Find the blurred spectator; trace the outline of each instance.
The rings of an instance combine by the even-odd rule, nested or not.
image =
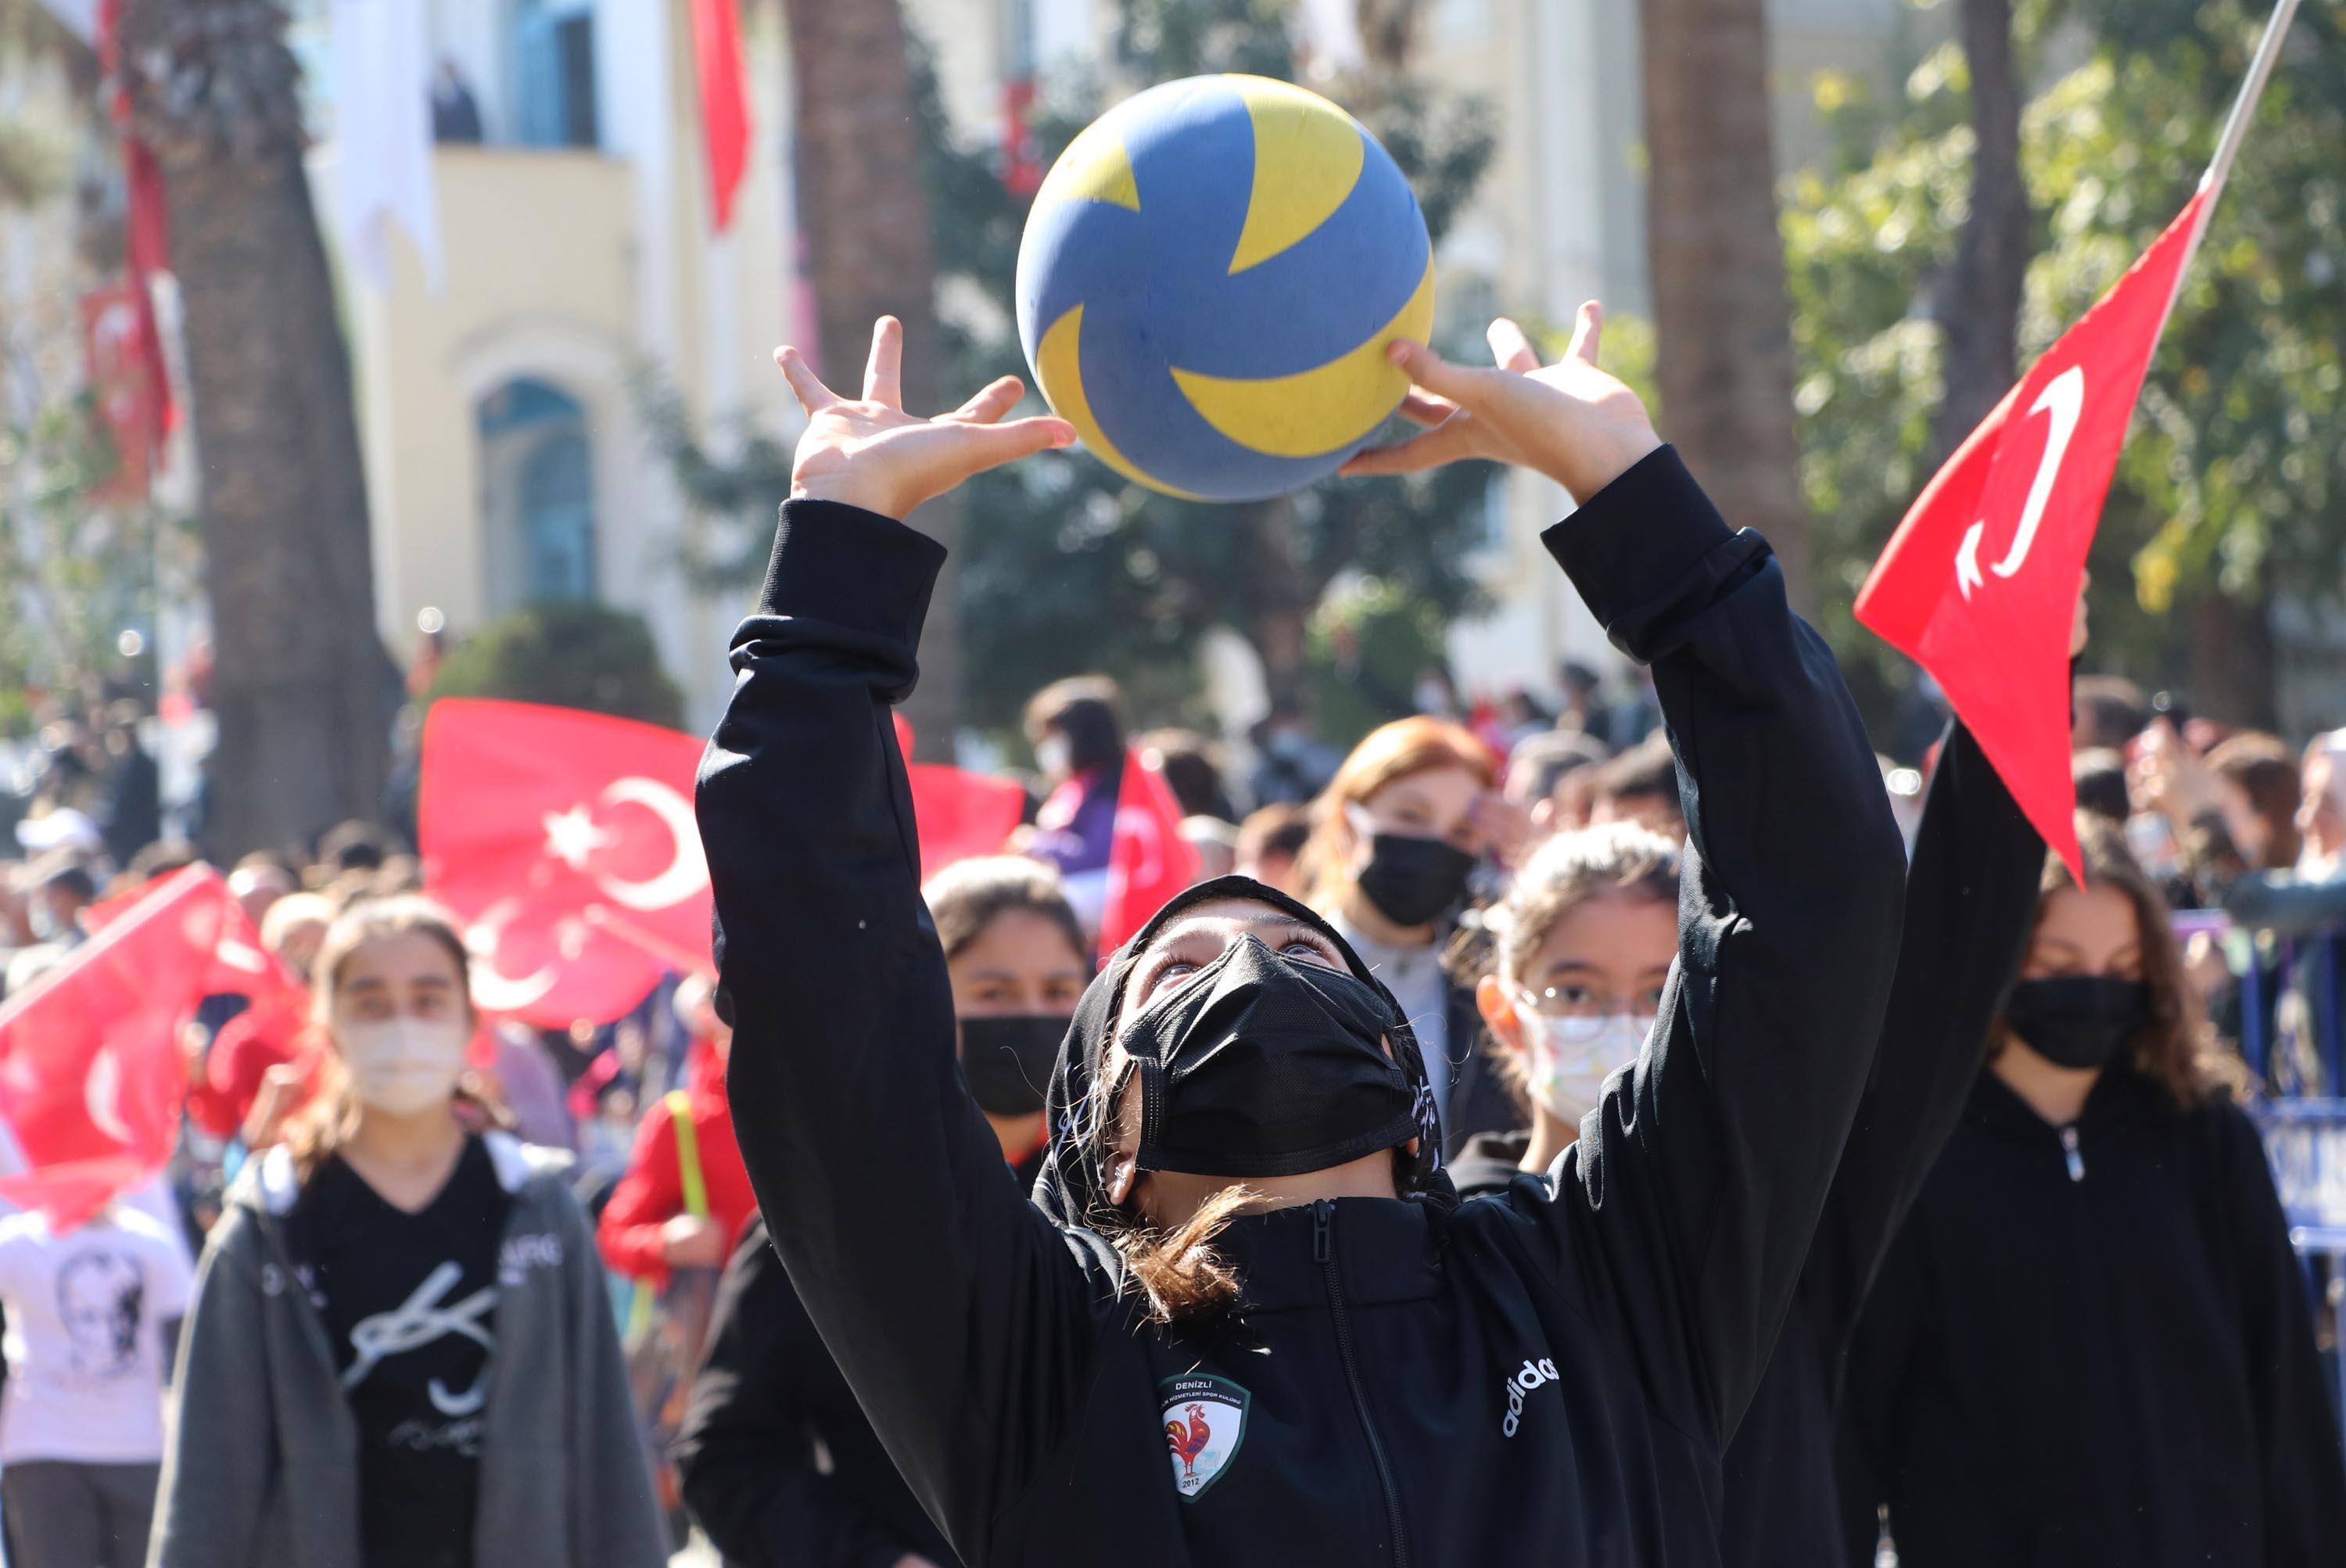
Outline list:
[[[1618,753],[1627,753],[1661,730],[1662,716],[1650,666],[1633,666],[1631,679],[1636,683],[1631,695],[1613,708],[1608,718],[1605,740]]]
[[[515,1133],[527,1143],[566,1151],[575,1148],[577,1129],[569,1111],[563,1076],[536,1030],[509,1020],[491,1025],[488,1032],[492,1051],[486,1086],[512,1116]]]
[[[254,852],[239,861],[228,879],[228,888],[257,931],[276,901],[296,891],[296,881],[290,871],[275,856]]]
[[[597,1225],[597,1244],[607,1264],[617,1273],[660,1288],[675,1268],[720,1268],[756,1204],[735,1138],[723,1072],[731,1034],[712,1006],[713,984],[698,975],[678,989],[674,1006],[695,1035],[687,1086],[646,1107],[627,1167],[605,1207]],[[696,1212],[687,1197],[696,1190],[704,1196]]]
[[[313,873],[324,881],[332,881],[351,871],[378,871],[398,850],[398,845],[385,830],[372,822],[352,819],[327,831],[320,840]]]
[[[1268,716],[1256,725],[1251,738],[1259,759],[1251,782],[1251,794],[1258,809],[1280,804],[1306,802],[1317,796],[1333,776],[1341,758],[1318,739],[1308,714],[1293,699],[1275,699]]]
[[[332,901],[315,892],[292,892],[273,902],[260,926],[262,946],[282,961],[296,976],[308,983],[317,953],[336,911]]]
[[[2137,685],[2120,677],[2080,676],[2073,683],[2073,750],[2122,749],[2147,728],[2152,716],[2148,699]]]
[[[1624,753],[1596,768],[1592,778],[1588,825],[1601,825],[1617,821],[1635,821],[1673,841],[1686,838],[1686,825],[1679,794],[1676,761],[1666,737],[1657,731]]]
[[[1297,898],[1302,896],[1296,864],[1311,830],[1309,809],[1299,803],[1283,802],[1259,807],[1240,826],[1235,846],[1234,871]]]
[[[1447,669],[1438,665],[1427,667],[1420,672],[1413,691],[1413,708],[1417,715],[1440,718],[1464,718],[1464,710],[1459,701],[1454,681]]]
[[[2346,855],[2346,728],[2320,735],[2309,746],[2302,766],[2302,799],[2295,820],[2302,838],[2299,871],[2307,877],[2328,877],[2337,874]]]
[[[180,840],[160,840],[147,844],[131,856],[108,889],[109,893],[129,892],[198,863],[202,857],[195,846]]]
[[[1488,748],[1461,726],[1421,716],[1384,725],[1362,738],[1313,808],[1313,830],[1299,865],[1308,902],[1323,913],[1392,993],[1414,1027],[1427,1064],[1451,1063],[1452,1074],[1433,1075],[1446,1141],[1454,1154],[1474,1134],[1512,1126],[1517,1116],[1510,1094],[1490,1071],[1477,1046],[1483,1030],[1471,989],[1453,984],[1441,957],[1479,860],[1494,848],[1490,808],[1505,808]]]
[[[1559,668],[1560,683],[1564,697],[1562,708],[1554,723],[1559,732],[1584,735],[1609,750],[1611,716],[1602,702],[1602,681],[1596,670],[1576,660],[1566,660]]]
[[[2128,786],[2127,766],[2123,754],[2109,748],[2079,749],[2073,754],[2072,766],[2077,809],[2102,818],[2116,826],[2124,827],[2133,811]]]
[[[1223,781],[1220,748],[1205,736],[1189,729],[1168,728],[1135,736],[1131,748],[1159,769],[1184,816],[1203,816],[1234,824],[1238,816]]]
[[[158,840],[162,832],[159,768],[138,739],[140,710],[136,702],[124,701],[112,704],[101,741],[107,763],[101,822],[106,847],[117,865],[125,864],[143,848]]]
[[[1508,799],[1529,814],[1535,831],[1544,836],[1586,825],[1594,779],[1590,770],[1608,760],[1610,754],[1596,737],[1582,731],[1559,730],[1525,738],[1510,756],[1505,791]]]
[[[1198,881],[1204,881],[1229,874],[1235,867],[1238,830],[1224,819],[1209,815],[1193,815],[1184,818],[1179,826],[1181,837],[1198,853]]]
[[[1066,885],[1066,895],[1088,932],[1096,933],[1107,905],[1108,865],[1125,751],[1123,728],[1117,713],[1117,687],[1107,677],[1070,677],[1044,687],[1027,705],[1025,727],[1037,766],[1051,791],[1039,809],[1026,852],[1056,867]]]
[[[62,853],[86,857],[97,855],[105,850],[105,839],[97,825],[86,813],[74,807],[56,804],[45,794],[34,811],[18,823],[15,831],[18,843],[32,856]]]
[[[1527,689],[1518,687],[1508,691],[1499,701],[1497,718],[1505,736],[1508,751],[1531,737],[1546,732],[1553,727],[1554,719]]]
[[[30,867],[28,914],[33,933],[37,941],[70,947],[83,941],[82,915],[97,898],[97,884],[87,863],[72,850],[57,850],[46,856]]]
[[[58,1230],[38,1211],[0,1218],[0,1297],[7,1322],[5,1400],[0,1400],[0,1507],[5,1507],[11,1562],[20,1568],[143,1568],[164,1447],[164,1390],[180,1321],[189,1311],[193,1271],[180,1243],[162,1223],[126,1205],[111,1205],[79,1227]]]
[[[431,115],[434,141],[442,144],[480,144],[484,139],[484,125],[477,101],[457,62],[452,56],[442,56],[431,87]]]

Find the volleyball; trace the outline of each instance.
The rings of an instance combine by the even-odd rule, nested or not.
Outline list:
[[[1434,281],[1429,235],[1413,194],[1389,154],[1362,126],[1331,102],[1290,83],[1224,74],[1178,80],[1144,91],[1110,110],[1070,143],[1039,188],[1021,242],[1015,294],[1022,346],[1046,399],[1098,459],[1134,481],[1188,500],[1244,501],[1280,494],[1332,473],[1390,417],[1408,389],[1407,376],[1384,357],[1395,337],[1424,341],[1433,323]]]

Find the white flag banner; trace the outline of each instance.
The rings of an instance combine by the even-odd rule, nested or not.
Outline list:
[[[338,230],[344,253],[376,290],[389,289],[393,227],[403,228],[422,258],[430,290],[437,295],[444,283],[434,170],[434,148],[429,107],[432,68],[427,7],[414,0],[332,0],[331,20],[335,102]]]
[[[44,0],[45,6],[59,22],[85,44],[96,48],[98,38],[98,0]]]

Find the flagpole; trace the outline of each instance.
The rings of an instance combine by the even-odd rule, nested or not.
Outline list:
[[[2264,92],[2298,7],[2300,0],[2278,0],[2242,85],[2222,130],[2217,148],[2197,188],[2204,198],[2158,331],[2161,336],[2179,298],[2257,107]]]

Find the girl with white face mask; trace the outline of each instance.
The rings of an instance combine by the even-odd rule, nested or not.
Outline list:
[[[280,1143],[246,1168],[208,1246],[185,1342],[181,1402],[163,1478],[156,1567],[459,1568],[511,1561],[607,1568],[655,1568],[667,1555],[590,1227],[568,1188],[567,1156],[526,1147],[502,1131],[474,1134],[459,1115],[475,1018],[464,939],[447,914],[420,898],[400,897],[355,904],[329,929],[311,973],[327,1054],[317,1095]]]

